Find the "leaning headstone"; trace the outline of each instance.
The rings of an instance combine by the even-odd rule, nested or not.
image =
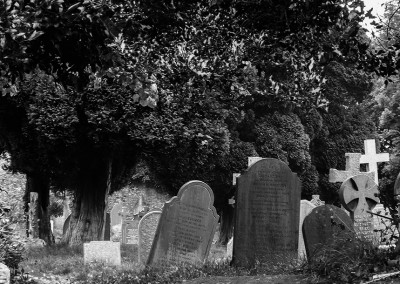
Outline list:
[[[353,222],[347,214],[341,209],[332,205],[323,205],[315,208],[305,217],[302,228],[303,232],[305,247],[308,259],[316,255],[323,250],[329,248],[329,245],[332,245],[335,240],[337,240],[354,236]]]
[[[154,238],[161,214],[162,210],[157,209],[150,212],[143,216],[139,223],[138,228],[138,260],[142,265],[146,264]]]
[[[313,209],[318,206],[307,200],[301,200],[300,207],[300,212],[299,231],[299,236],[298,251],[298,255],[299,259],[303,259],[306,258],[306,252],[302,230],[303,223],[306,216],[310,214]]]
[[[320,196],[318,195],[312,195],[312,200],[310,202],[316,206],[318,206],[325,205],[325,201],[320,200]]]
[[[364,147],[365,155],[361,155],[360,159],[360,163],[363,164],[367,164],[367,171],[373,172],[374,174],[374,180],[376,184],[380,184],[378,182],[378,169],[377,164],[381,162],[388,162],[389,160],[389,153],[383,153],[377,154],[376,152],[376,148],[375,139],[367,139],[369,140],[364,140]]]
[[[298,241],[299,233],[299,222],[300,200],[301,184],[297,174],[293,173],[285,163],[276,159],[268,158],[259,160],[250,166],[238,179],[238,187],[236,201],[236,212],[234,234],[233,263],[240,266],[251,266],[257,261],[261,261],[275,257],[281,258],[283,256],[297,258]]]
[[[116,203],[111,210],[110,215],[111,223],[111,227],[113,227],[116,225],[121,224],[122,220],[121,214],[122,210],[122,208],[123,204],[121,203]]]
[[[31,237],[34,238],[39,238],[39,212],[38,193],[36,192],[30,192],[29,214],[29,232]]]
[[[10,270],[5,264],[1,263],[0,264],[0,284],[10,284]]]
[[[147,264],[154,266],[166,266],[171,265],[176,266],[181,264],[198,265],[202,265],[208,256],[219,217],[213,205],[214,201],[214,196],[210,187],[202,181],[190,181],[182,186],[179,191],[177,196],[174,197],[164,205],[153,243],[150,252]]]
[[[353,176],[361,174],[369,176],[370,178],[374,178],[375,174],[374,172],[360,172],[360,162],[361,154],[359,153],[347,153],[345,154],[346,158],[346,162],[345,171],[341,171],[334,169],[330,169],[329,174],[329,182],[334,183],[339,182],[343,182],[347,179]]]
[[[375,236],[373,232],[374,228],[373,219],[373,215],[367,212],[372,211],[375,205],[379,203],[379,198],[375,196],[379,194],[376,183],[370,178],[364,175],[357,175],[345,180],[340,188],[339,195],[343,207],[350,212],[350,216],[354,223],[354,227],[357,235],[369,241],[376,242]]]
[[[92,241],[88,243],[84,243],[83,250],[84,248],[84,263],[87,264],[91,262],[104,262],[111,265],[120,266],[121,264],[121,259],[120,244],[119,242],[101,241]]]

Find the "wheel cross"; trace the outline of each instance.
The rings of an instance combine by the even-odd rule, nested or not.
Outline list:
[[[341,202],[344,208],[350,211],[350,216],[354,223],[354,227],[357,234],[369,240],[374,241],[373,227],[373,216],[367,211],[371,211],[379,201],[379,198],[376,196],[379,192],[376,184],[373,179],[361,174],[351,177],[344,181],[340,189],[339,194]]]

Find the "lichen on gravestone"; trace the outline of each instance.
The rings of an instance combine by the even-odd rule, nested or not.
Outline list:
[[[147,262],[150,251],[154,238],[161,214],[162,211],[160,209],[154,210],[150,212],[143,216],[139,223],[138,230],[138,260],[140,264],[145,265]]]
[[[10,270],[5,264],[1,263],[0,264],[0,284],[10,284]]]

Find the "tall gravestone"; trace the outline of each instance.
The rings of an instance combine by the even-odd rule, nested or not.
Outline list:
[[[162,210],[157,209],[150,212],[143,216],[139,223],[138,232],[138,260],[142,265],[146,264],[154,238],[161,214]]]
[[[298,251],[298,255],[299,259],[306,258],[306,252],[302,230],[302,228],[305,217],[309,215],[313,209],[318,206],[307,200],[301,200],[300,208],[300,212],[299,231],[299,236]]]
[[[240,266],[252,266],[256,261],[260,261],[274,257],[288,256],[296,258],[297,254],[299,231],[299,219],[301,184],[297,174],[293,173],[285,163],[276,159],[266,158],[268,159],[262,159],[252,164],[238,179],[238,187],[236,199],[236,211],[234,233],[233,256],[233,264]]]
[[[350,216],[354,223],[355,230],[358,236],[370,241],[375,242],[375,236],[373,232],[374,228],[374,222],[373,215],[367,212],[372,211],[375,205],[379,203],[379,198],[375,195],[379,194],[376,183],[370,177],[363,175],[356,175],[343,182],[339,192],[339,197],[344,208],[350,212]]]
[[[353,222],[347,214],[341,209],[332,205],[323,205],[315,208],[305,218],[302,227],[307,257],[309,259],[328,247],[333,244],[334,241],[342,239],[341,243],[346,242],[347,238],[354,236]]]
[[[110,241],[111,236],[110,223],[111,222],[110,219],[110,213],[106,213],[105,220],[105,225],[104,240],[106,241]]]
[[[211,245],[219,217],[213,205],[214,201],[214,196],[210,187],[202,181],[190,181],[181,187],[177,196],[174,197],[164,205],[147,263],[148,265],[157,266],[179,265],[181,264],[200,265],[204,263],[209,253]]]

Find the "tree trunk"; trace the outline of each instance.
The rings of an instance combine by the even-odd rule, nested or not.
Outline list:
[[[96,159],[92,159],[92,161],[86,161],[85,166],[80,169],[79,177],[74,200],[74,209],[71,215],[70,221],[70,225],[63,237],[62,241],[70,246],[78,246],[85,242],[100,240],[104,240],[105,226],[105,218],[107,207],[107,200],[111,185],[111,176],[112,164],[111,159],[106,159],[102,160]]]
[[[49,200],[50,184],[48,179],[42,174],[32,173],[28,173],[26,183],[26,195],[29,196],[31,192],[38,192],[39,216],[39,238],[45,241],[49,245],[54,244],[54,239],[53,235],[51,231],[50,217],[48,212]]]

